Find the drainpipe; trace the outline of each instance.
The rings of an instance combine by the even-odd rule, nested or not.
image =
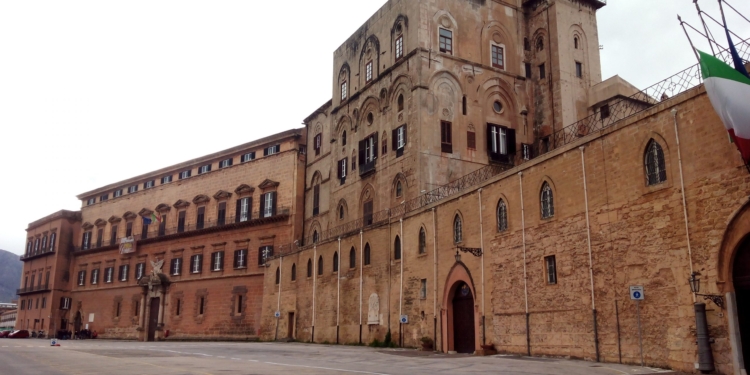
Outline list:
[[[363,232],[364,231],[360,230],[360,250],[361,254],[360,259],[360,268],[359,303],[359,344],[362,344],[362,304],[363,282],[363,268],[364,262],[363,264],[364,257],[363,236]]]
[[[482,203],[482,190],[481,187],[478,191],[479,217],[480,219],[480,248],[482,249],[481,258],[481,276],[482,298],[482,344],[485,346],[486,342],[485,309],[485,288],[484,265],[484,254],[485,254],[483,238],[483,226]]]
[[[337,306],[336,327],[337,331],[336,336],[336,344],[339,345],[340,317],[340,276],[341,268],[340,266],[342,254],[341,253],[341,239],[339,236],[338,241],[338,265],[337,270],[338,268],[337,279]]]
[[[698,365],[697,369],[702,373],[709,373],[715,370],[714,360],[711,347],[706,311],[705,303],[698,303],[696,293],[693,293],[694,308],[696,323],[696,334],[697,338],[696,342],[698,351]],[[677,116],[678,111],[675,107],[671,112],[674,122],[676,140],[678,156],[678,160],[684,217],[690,269],[691,275],[694,271],[693,266],[689,227],[689,220],[687,210],[686,196],[680,146]]]
[[[597,321],[597,313],[595,301],[594,276],[593,275],[593,261],[591,239],[591,231],[589,211],[588,196],[585,161],[585,146],[581,146],[579,149],[581,153],[584,195],[585,199],[585,212],[587,231],[587,240],[589,259],[589,269],[591,289],[592,313],[596,361],[600,363],[600,356]]]
[[[435,345],[436,350],[440,351],[437,345],[437,321],[438,317],[437,302],[437,292],[438,288],[437,279],[437,239],[436,216],[436,211],[434,207],[431,209],[433,218],[433,233],[434,237],[433,244],[433,277],[434,275],[433,288],[434,293],[433,300],[433,311],[434,321],[433,342]]]
[[[400,285],[399,308],[399,326],[400,330],[399,335],[399,339],[401,343],[402,348],[404,343],[403,336],[403,325],[400,320],[403,313],[402,309],[403,299],[403,267],[405,255],[405,248],[403,238],[403,217],[398,221],[400,221],[400,235],[399,239],[400,243]]]
[[[530,332],[530,318],[528,302],[528,291],[527,282],[526,247],[525,224],[525,212],[523,194],[523,171],[518,173],[519,178],[521,203],[522,232],[523,254],[523,260],[524,288],[525,306],[526,328],[527,355],[531,357]]]
[[[278,259],[280,260],[279,267],[279,281],[278,285],[277,302],[277,312],[280,312],[280,303],[281,291],[282,277],[281,272],[283,264],[283,256],[282,256]],[[280,318],[280,315],[276,320],[276,327],[275,340],[278,340],[278,330]]]
[[[315,343],[314,339],[316,305],[315,300],[316,300],[317,266],[317,245],[314,246],[313,267],[313,282],[312,315],[312,327],[311,342]]]

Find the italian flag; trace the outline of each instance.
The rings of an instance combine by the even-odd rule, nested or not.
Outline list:
[[[750,165],[750,78],[718,59],[708,54],[699,51],[701,69],[708,95],[713,107],[722,120],[730,135],[740,152],[745,163]]]

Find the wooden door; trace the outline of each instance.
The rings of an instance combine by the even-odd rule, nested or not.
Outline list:
[[[457,287],[453,301],[453,326],[454,350],[459,353],[472,353],[476,350],[475,343],[474,298],[468,285],[463,283]]]
[[[739,322],[741,341],[743,349],[743,355],[746,365],[750,360],[750,239],[747,239],[739,249],[734,262],[733,272],[733,276],[737,302],[737,309]]]
[[[150,307],[150,311],[148,323],[148,341],[155,341],[156,327],[157,329],[160,304],[160,298],[151,298]]]
[[[294,331],[294,312],[289,312],[288,317],[288,333],[287,337],[290,339],[294,339],[294,335],[293,337]]]

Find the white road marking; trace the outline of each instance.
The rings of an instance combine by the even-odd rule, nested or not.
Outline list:
[[[381,375],[390,375],[388,374],[381,373],[362,371],[348,370],[342,369],[330,368],[313,366],[295,365],[278,363],[268,362],[264,362],[262,363],[281,366],[306,368],[315,369],[329,370],[341,372],[358,373],[364,374]]]

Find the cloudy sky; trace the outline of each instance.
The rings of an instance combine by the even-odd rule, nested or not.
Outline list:
[[[76,195],[94,188],[301,125],[301,121],[331,97],[332,52],[385,2],[385,0],[261,1],[130,0],[126,1],[39,0],[35,1],[0,1],[0,156],[5,171],[0,184],[3,211],[0,217],[0,249],[23,253],[26,224],[61,209],[80,209]],[[612,0],[599,13],[599,30],[604,78],[618,74],[642,89],[697,62],[676,19],[677,12],[697,27],[699,23],[691,0]],[[750,38],[750,24],[728,12],[730,24],[738,34]],[[700,0],[703,9],[719,18],[715,0]],[[733,5],[750,16],[747,0],[728,0]],[[699,46],[707,50],[708,46],[695,35]]]

